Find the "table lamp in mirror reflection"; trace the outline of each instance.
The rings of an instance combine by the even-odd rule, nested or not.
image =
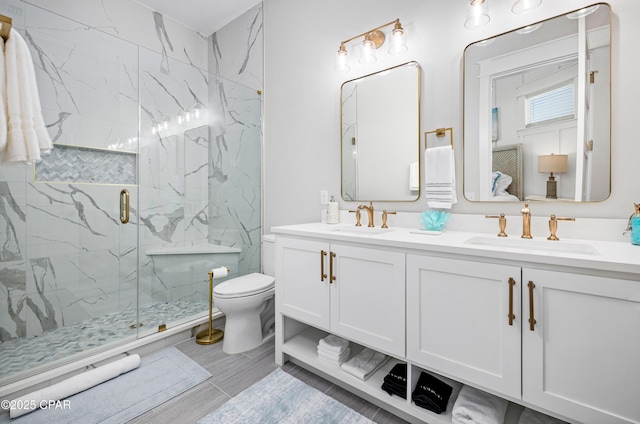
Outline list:
[[[550,173],[549,178],[547,181],[546,198],[557,199],[557,183],[553,174],[566,173],[568,168],[568,155],[560,155],[551,154],[549,155],[543,155],[538,157],[538,172],[543,173]]]

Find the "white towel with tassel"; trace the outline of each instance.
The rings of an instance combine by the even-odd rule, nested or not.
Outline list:
[[[45,125],[42,115],[32,58],[27,44],[17,30],[12,29],[5,46],[6,97],[7,137],[5,147],[0,156],[0,163],[7,164],[14,164],[18,163],[31,164],[40,160],[43,153],[49,153],[53,146]]]
[[[436,147],[425,149],[425,191],[428,208],[450,209],[453,204],[457,203],[455,175],[455,160],[453,150],[451,146]]]
[[[487,393],[466,385],[464,385],[460,391],[452,410],[452,424],[503,424],[508,405],[508,401],[491,394]]]

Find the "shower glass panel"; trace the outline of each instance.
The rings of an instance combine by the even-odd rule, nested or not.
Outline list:
[[[26,3],[14,1],[11,9],[14,15],[14,26],[26,40],[33,57],[43,115],[55,146],[51,154],[34,166],[0,166],[0,227],[9,230],[1,232],[0,277],[0,384],[4,385],[68,362],[97,349],[102,350],[138,338],[137,329],[130,326],[137,322],[137,220],[135,214],[137,191],[138,125],[138,46]],[[127,188],[131,198],[130,223],[122,224],[120,220],[120,191]]]

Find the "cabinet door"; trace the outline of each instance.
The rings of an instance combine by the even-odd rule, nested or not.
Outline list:
[[[521,269],[517,267],[407,254],[407,357],[425,367],[463,381],[468,381],[516,398],[521,397],[521,350],[520,279]],[[510,307],[514,316],[512,320],[509,316]]]
[[[325,330],[329,330],[329,278],[323,276],[329,274],[329,243],[282,237],[278,236],[276,240],[276,304],[278,312]],[[324,261],[324,270],[322,266]]]
[[[640,423],[640,289],[640,282],[625,280],[530,269],[524,268],[523,275],[523,306],[526,312],[523,321],[523,400],[533,403],[584,423]],[[528,282],[533,282],[533,308],[535,324],[532,332],[528,324],[530,302]]]
[[[331,251],[336,254],[334,261],[334,274],[336,279],[331,286],[331,329],[335,333],[370,346],[379,351],[402,357],[405,353],[405,255],[402,253],[332,244]]]

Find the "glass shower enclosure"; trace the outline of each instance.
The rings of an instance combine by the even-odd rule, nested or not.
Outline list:
[[[167,277],[169,269],[153,252],[191,246],[218,245],[239,253],[236,275],[260,270],[260,96],[253,90],[225,80],[203,70],[23,2],[12,0],[13,9],[22,11],[13,23],[28,43],[33,58],[44,118],[56,148],[37,165],[0,166],[0,369],[0,387],[156,332],[161,324],[167,327],[208,316],[208,269],[223,264],[205,255],[186,265],[177,280]]]

